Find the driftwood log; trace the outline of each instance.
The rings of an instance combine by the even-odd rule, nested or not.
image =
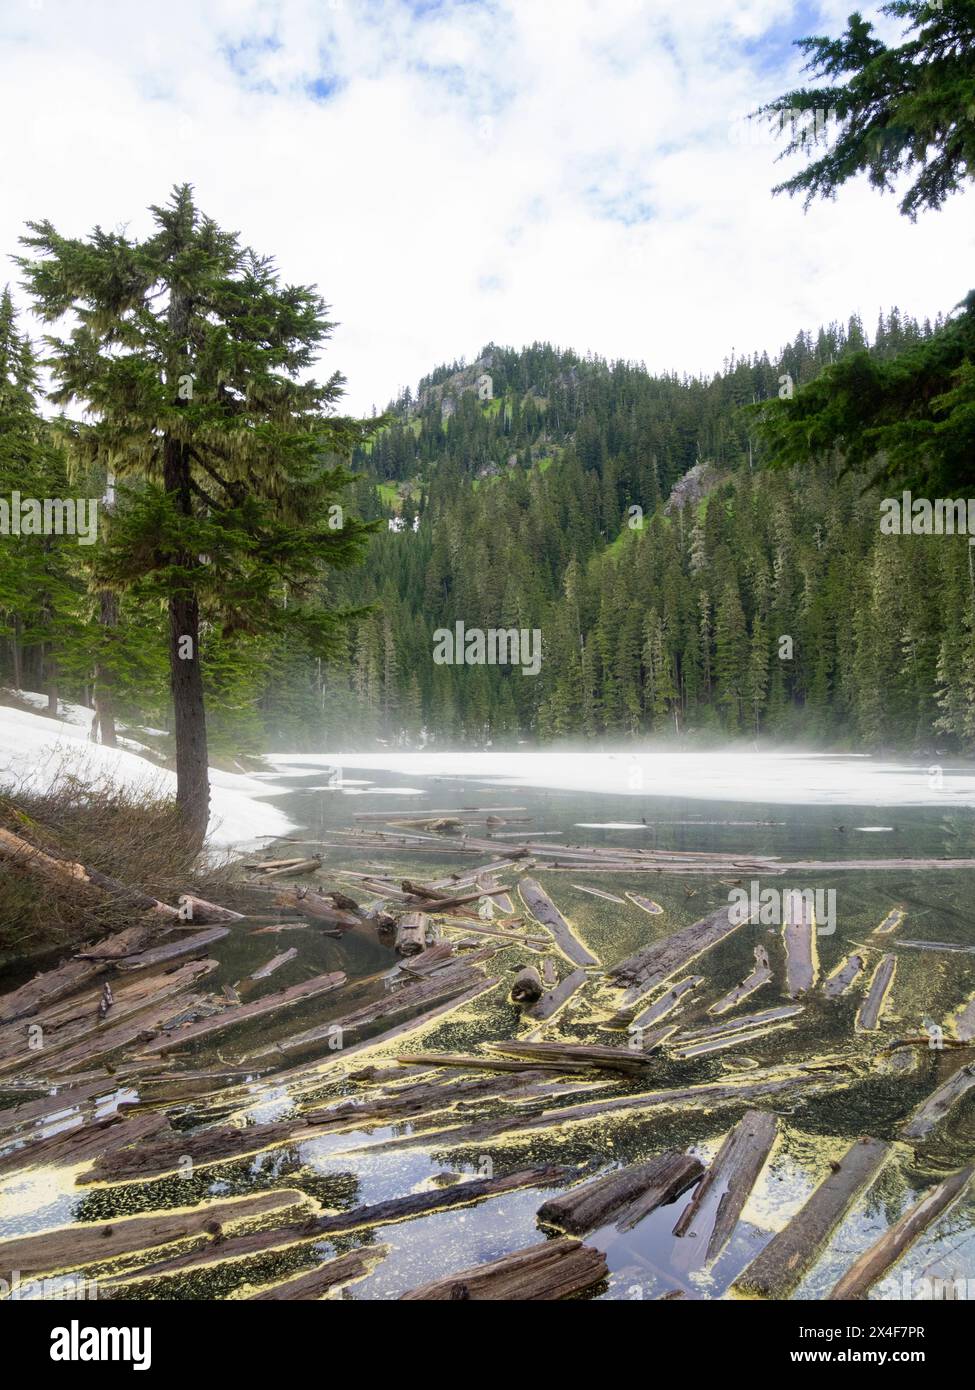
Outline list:
[[[476,1300],[507,1301],[554,1301],[582,1291],[601,1281],[609,1273],[604,1253],[567,1238],[546,1242],[440,1279],[409,1291],[400,1297],[406,1301],[453,1301]]]
[[[774,1299],[786,1299],[815,1259],[855,1199],[876,1176],[890,1152],[890,1145],[880,1140],[864,1138],[853,1145],[783,1230],[778,1233],[735,1281],[735,1290]]]
[[[655,1209],[676,1199],[700,1178],[705,1170],[699,1160],[678,1151],[671,1151],[657,1156],[645,1163],[618,1169],[548,1200],[538,1209],[537,1218],[540,1224],[556,1227],[570,1234],[581,1235],[619,1219],[621,1229],[627,1229]]]
[[[775,1142],[777,1131],[777,1117],[765,1111],[749,1110],[727,1136],[690,1202],[674,1227],[674,1236],[681,1238],[691,1237],[699,1248],[708,1234],[703,1263],[708,1264],[715,1260],[732,1234],[745,1204]]]

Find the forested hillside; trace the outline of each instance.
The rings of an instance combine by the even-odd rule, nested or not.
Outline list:
[[[972,569],[967,537],[884,536],[879,529],[879,495],[835,461],[770,470],[749,406],[798,389],[830,365],[863,348],[885,359],[938,332],[942,324],[919,324],[892,311],[868,335],[858,320],[798,336],[779,357],[734,358],[712,379],[650,375],[642,365],[585,358],[541,343],[519,352],[490,345],[472,362],[443,365],[392,404],[370,442],[356,449],[347,500],[353,515],[379,523],[362,566],[325,577],[317,588],[323,605],[360,612],[333,633],[331,660],[309,657],[306,644],[283,634],[232,633],[202,612],[212,742],[218,753],[392,742],[485,745],[491,741],[731,736],[964,750],[975,740],[975,661]],[[2,552],[3,683],[91,702],[99,666],[110,675],[114,712],[167,726],[166,638],[162,605],[145,585],[121,593],[106,624],[88,550],[61,539],[40,545],[9,539]],[[0,328],[6,360],[4,489],[49,496],[100,490],[103,479],[71,476],[42,417],[32,356],[7,299]],[[515,667],[434,664],[434,633],[461,621],[469,628],[539,630],[542,665],[534,677]]]
[[[385,507],[398,513],[397,528],[373,538],[367,566],[342,578],[347,599],[376,605],[350,638],[348,669],[326,675],[325,707],[344,732],[413,741],[423,736],[474,743],[517,738],[615,738],[710,732],[834,743],[862,738],[870,745],[967,747],[975,731],[972,583],[966,537],[889,537],[879,533],[879,496],[836,462],[782,472],[767,469],[745,406],[799,387],[844,355],[863,348],[888,358],[941,327],[905,320],[894,310],[867,336],[858,321],[799,336],[774,363],[765,356],[731,361],[714,380],[650,376],[642,366],[586,359],[539,344],[521,353],[489,346],[469,368],[458,362],[437,370],[393,405],[394,423],[355,459],[358,470],[378,485]],[[433,632],[459,620],[469,627],[539,628],[545,653],[538,677],[499,667],[432,664]]]

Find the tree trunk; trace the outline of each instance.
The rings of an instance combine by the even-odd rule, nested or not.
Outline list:
[[[11,647],[14,689],[23,690],[23,677],[22,658],[20,641],[21,623],[19,616],[13,619],[13,634],[11,640]]]
[[[199,645],[199,603],[195,591],[182,580],[179,587],[169,598],[170,646],[170,670],[176,750],[177,802],[191,846],[202,847],[209,818],[209,794],[207,740],[204,694]],[[192,516],[189,452],[185,442],[167,433],[164,445],[164,487],[182,516]],[[185,367],[184,353],[189,328],[189,305],[185,292],[174,287],[171,291],[168,325],[174,352],[167,375],[174,386]],[[172,557],[171,563],[188,572],[200,565],[197,556],[185,552]]]
[[[105,747],[117,747],[112,682],[112,677],[105,662],[99,658],[95,668],[94,691],[94,703],[95,713],[93,725],[93,734]],[[99,595],[100,605],[99,621],[103,631],[101,640],[105,641],[105,632],[118,626],[118,598],[113,592],[101,591]]]

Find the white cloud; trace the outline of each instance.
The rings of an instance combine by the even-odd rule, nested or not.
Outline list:
[[[896,212],[896,201],[856,184],[805,215],[799,203],[769,196],[783,172],[772,145],[735,139],[735,121],[797,78],[799,55],[783,56],[782,33],[836,30],[847,0],[815,11],[780,0],[558,0],[409,4],[402,0],[214,0],[204,5],[175,0],[150,18],[142,7],[101,0],[8,0],[0,24],[5,160],[0,249],[12,253],[26,218],[50,217],[65,233],[82,234],[95,223],[146,228],[146,205],[163,200],[173,181],[192,180],[203,207],[262,251],[272,251],[288,279],[318,283],[340,323],[322,369],[346,372],[351,407],[368,411],[441,361],[472,354],[489,339],[516,345],[546,338],[578,350],[641,359],[655,370],[714,371],[731,350],[775,349],[801,329],[860,311],[869,327],[890,303],[923,316],[952,306],[969,286],[959,269],[972,253],[972,196],[966,193],[912,226]]]

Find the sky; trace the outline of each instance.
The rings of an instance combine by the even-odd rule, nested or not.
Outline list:
[[[192,182],[201,208],[260,252],[273,254],[286,281],[317,285],[338,324],[316,375],[344,372],[349,409],[366,415],[445,360],[472,359],[489,341],[517,347],[539,340],[603,356],[643,361],[652,372],[715,373],[732,354],[776,350],[800,331],[858,312],[871,332],[879,311],[893,306],[923,318],[950,309],[966,291],[975,230],[973,193],[960,194],[913,225],[862,179],[811,209],[770,189],[790,171],[773,139],[743,118],[759,104],[798,84],[801,62],[793,38],[841,31],[852,0],[318,0],[85,0],[0,0],[0,102],[4,150],[0,205],[0,257],[14,254],[26,220],[48,217],[65,235],[83,235],[97,224],[143,236],[149,229],[148,204],[164,202],[173,183]]]

